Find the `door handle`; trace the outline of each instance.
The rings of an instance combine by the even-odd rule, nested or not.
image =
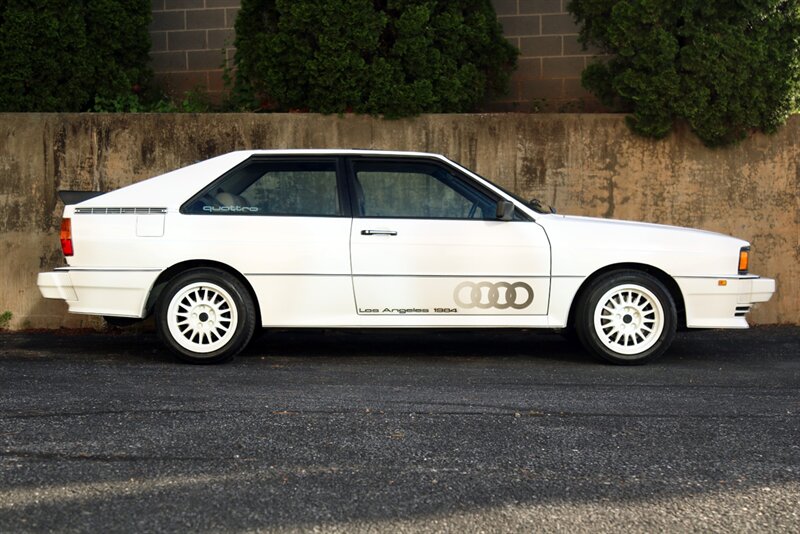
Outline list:
[[[365,236],[375,235],[379,235],[396,236],[398,232],[390,230],[362,230],[360,235],[367,235]]]

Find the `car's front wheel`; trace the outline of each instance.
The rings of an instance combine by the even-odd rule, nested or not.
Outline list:
[[[217,363],[229,360],[243,349],[253,336],[256,315],[253,302],[247,290],[239,280],[225,272],[214,269],[202,268],[187,271],[175,277],[161,293],[156,309],[156,325],[160,339],[181,359],[191,363]]]
[[[677,312],[673,298],[662,282],[648,273],[638,271],[624,270],[608,273],[594,280],[584,293],[577,309],[575,325],[579,340],[587,350],[607,361],[619,364],[642,364],[661,356],[671,344],[675,336],[677,321]]]

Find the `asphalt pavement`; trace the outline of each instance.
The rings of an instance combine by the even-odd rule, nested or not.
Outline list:
[[[558,335],[515,331],[413,331],[391,332],[337,331],[267,332],[232,363],[219,366],[194,366],[176,363],[151,334],[23,333],[0,335],[0,532],[256,532],[260,531],[385,532],[675,532],[797,532],[800,528],[800,327],[762,327],[749,330],[681,333],[663,359],[643,367],[617,367],[598,362]]]

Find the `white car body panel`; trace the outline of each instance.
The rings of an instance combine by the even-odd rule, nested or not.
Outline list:
[[[143,318],[148,294],[161,270],[125,269],[71,269],[39,274],[37,282],[44,298],[55,298],[65,300],[71,313],[137,318]]]
[[[351,238],[351,252],[353,271],[353,288],[362,325],[387,324],[383,319],[375,320],[377,315],[417,315],[415,324],[426,325],[437,310],[459,310],[451,314],[443,311],[454,326],[476,324],[473,315],[484,315],[483,323],[501,326],[507,315],[546,315],[549,297],[550,250],[545,234],[538,224],[528,222],[384,219],[356,218],[354,222]],[[459,299],[467,306],[457,304],[454,294],[459,285],[485,282],[482,299],[488,299],[489,288],[503,282],[519,284],[520,294],[517,300],[522,304],[531,299],[529,306],[481,308],[472,304],[470,287],[463,286]],[[363,235],[371,231],[391,231],[397,235]]]
[[[177,210],[190,195],[206,186],[210,181],[247,159],[255,152],[252,151],[239,151],[229,153],[157,176],[107,193],[80,203],[80,207],[139,207],[156,205],[166,207],[172,210]]]
[[[739,249],[749,244],[745,241],[712,232],[655,224],[572,216],[552,215],[543,218],[538,222],[545,228],[553,243],[553,271],[562,275],[574,275],[583,276],[607,265],[618,263],[638,263],[655,266],[672,276],[735,276]],[[720,254],[729,256],[730,262],[720,263],[716,273],[708,268],[719,262]]]
[[[68,267],[39,275],[38,283],[44,297],[66,300],[71,312],[140,318],[149,313],[160,273],[186,262],[217,264],[241,275],[253,288],[263,326],[378,327],[565,327],[576,295],[589,275],[617,266],[645,266],[673,280],[684,306],[687,327],[746,328],[745,314],[753,303],[767,301],[776,288],[773,280],[737,274],[738,251],[748,242],[711,232],[666,226],[538,213],[475,174],[437,154],[401,152],[343,150],[236,151],[65,207],[64,217],[71,219],[75,254],[67,259]],[[516,210],[531,217],[533,221],[397,219],[330,217],[182,214],[180,206],[227,171],[254,156],[384,156],[432,159],[457,169],[500,198],[514,202]],[[517,283],[530,287],[533,299],[521,307],[505,306],[506,284]],[[497,307],[462,306],[477,283],[480,302],[499,300]],[[361,235],[364,230],[391,231],[397,235]],[[521,285],[514,304],[522,304],[527,290]],[[455,296],[459,285],[464,284],[460,298]]]
[[[311,326],[326,320],[342,322],[353,315],[353,297],[350,276],[349,242],[351,219],[343,217],[259,217],[239,215],[212,216],[200,215],[178,215],[165,234],[165,241],[170,250],[166,264],[171,265],[198,259],[220,262],[233,268],[249,281],[259,298],[258,303],[263,323],[278,326]]]
[[[687,323],[691,328],[747,328],[748,325],[744,316],[750,309],[753,304],[769,300],[776,289],[774,280],[755,277],[741,278],[697,277],[677,277],[676,281],[681,291],[686,305]],[[740,316],[730,317],[730,309],[739,310]],[[719,286],[719,280],[725,280],[726,286]]]

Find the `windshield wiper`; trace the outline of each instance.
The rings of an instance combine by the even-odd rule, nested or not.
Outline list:
[[[551,206],[545,206],[538,198],[532,198],[526,202],[528,206],[537,211],[543,213],[549,212],[555,214],[557,210]]]

